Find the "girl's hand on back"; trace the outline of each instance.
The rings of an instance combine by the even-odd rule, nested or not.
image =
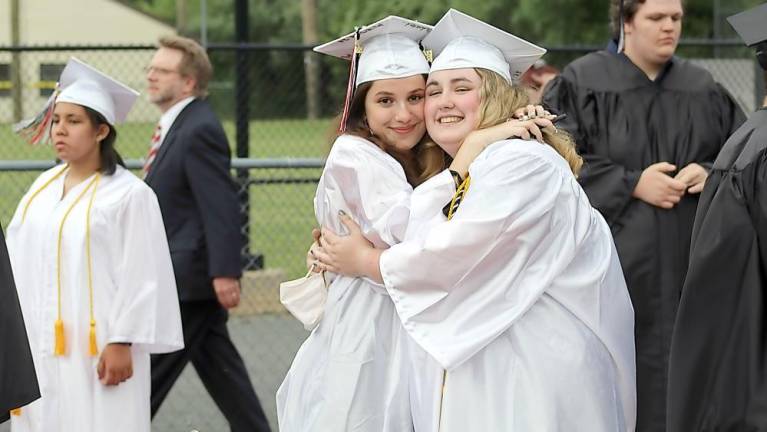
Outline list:
[[[364,237],[358,224],[344,213],[339,212],[340,221],[347,227],[349,234],[341,237],[327,228],[323,228],[320,243],[321,248],[314,251],[321,270],[327,271],[353,277],[366,276],[378,282],[382,282],[379,266],[379,261],[381,250],[375,248],[371,242]]]

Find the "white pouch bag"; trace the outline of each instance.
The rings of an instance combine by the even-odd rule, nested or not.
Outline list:
[[[280,301],[291,314],[303,324],[304,328],[308,331],[313,330],[319,323],[323,315],[328,293],[324,272],[317,273],[310,270],[305,277],[298,279],[280,283]]]

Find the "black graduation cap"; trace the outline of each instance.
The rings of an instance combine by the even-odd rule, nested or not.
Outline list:
[[[743,12],[733,15],[727,18],[728,21],[748,47],[756,47],[756,54],[757,60],[763,69],[767,70],[767,2],[761,5]]]
[[[747,46],[751,47],[763,42],[767,41],[767,3],[728,17],[727,20],[741,38],[745,42]]]

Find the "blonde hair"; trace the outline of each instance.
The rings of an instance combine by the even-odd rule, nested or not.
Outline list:
[[[357,87],[350,103],[346,131],[342,133],[337,132],[340,126],[341,116],[338,117],[334,123],[336,133],[332,135],[331,144],[339,136],[345,134],[361,137],[374,143],[398,161],[403,168],[409,183],[414,187],[424,182],[447,167],[446,154],[440,147],[435,144],[427,134],[413,147],[406,156],[393,151],[393,148],[374,135],[368,126],[365,113],[365,99],[373,82],[366,82]]]
[[[520,87],[512,85],[497,73],[483,69],[475,68],[482,81],[480,88],[479,124],[477,129],[483,129],[500,124],[513,117],[515,110],[524,107],[528,104],[529,99],[525,91]],[[541,130],[545,143],[555,149],[567,162],[573,174],[577,177],[584,161],[577,153],[574,141],[571,136],[561,129],[555,132],[546,128]]]
[[[160,47],[181,51],[183,56],[179,66],[179,72],[182,76],[193,77],[195,80],[195,85],[194,92],[196,97],[205,98],[208,94],[208,83],[212,77],[213,71],[212,66],[206,51],[202,46],[192,39],[174,35],[160,37],[158,43]]]

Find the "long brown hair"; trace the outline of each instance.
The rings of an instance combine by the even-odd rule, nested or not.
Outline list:
[[[446,168],[446,155],[442,149],[435,144],[427,134],[406,154],[395,152],[393,147],[373,134],[367,123],[365,108],[365,99],[373,83],[367,82],[358,86],[350,103],[346,127],[346,131],[342,133],[338,132],[334,134],[333,140],[339,136],[345,134],[361,137],[374,143],[398,161],[402,166],[408,181],[414,187]],[[341,116],[339,115],[335,122],[335,131],[339,131]]]
[[[512,85],[497,73],[483,69],[475,68],[482,81],[480,88],[479,124],[477,129],[483,129],[500,124],[513,117],[514,112],[518,109],[527,106],[529,97],[521,87]],[[561,129],[554,131],[545,128],[541,130],[545,142],[557,151],[567,162],[573,174],[577,176],[583,164],[583,160],[577,153],[574,142],[571,136]]]

